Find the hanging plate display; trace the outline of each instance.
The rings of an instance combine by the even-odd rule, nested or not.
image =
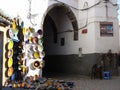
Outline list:
[[[36,44],[38,43],[38,38],[37,37],[33,37],[32,40],[33,43]]]
[[[12,23],[12,28],[15,29],[16,29],[16,20],[14,19]]]
[[[33,67],[36,68],[40,68],[40,62],[39,61],[35,61],[33,64]]]
[[[9,32],[9,36],[11,39],[14,35],[14,33],[12,29],[10,27]]]
[[[22,21],[20,26],[21,26],[22,29],[24,26],[24,22]]]
[[[43,44],[43,38],[42,37],[38,40],[38,44],[41,45]]]
[[[39,52],[43,51],[43,46],[42,45],[38,45],[38,51],[41,51]]]
[[[29,29],[31,33],[35,33],[35,29],[30,27],[29,28]]]
[[[43,50],[40,54],[41,58],[45,57],[45,52]]]
[[[34,58],[36,59],[40,57],[39,52],[34,52],[33,55]]]
[[[30,36],[28,37],[29,43],[32,43],[32,36]]]
[[[35,70],[36,68],[40,68],[40,62],[38,61],[33,61],[35,62],[31,63],[30,68],[31,70]]]
[[[26,33],[26,28],[23,28],[22,30],[22,34],[25,35]]]
[[[10,28],[9,31],[9,37],[14,41],[19,41],[18,36],[17,37],[18,33],[18,31],[19,30],[15,29]]]
[[[13,73],[13,67],[9,67],[7,72],[8,76],[11,76]]]
[[[8,49],[12,49],[14,44],[14,43],[11,39],[8,43]]]
[[[38,46],[33,46],[33,51],[36,52],[38,51]]]
[[[22,66],[22,72],[25,73],[23,74],[28,73],[28,67],[24,66]]]
[[[14,72],[11,76],[11,80],[14,81],[15,81],[16,74]]]
[[[40,35],[44,34],[42,33],[44,32],[40,29],[36,32]]]
[[[32,45],[28,47],[29,49],[28,48],[29,53],[31,50],[33,52],[34,51],[33,48],[35,46]]]
[[[11,67],[13,64],[13,60],[14,59],[10,58],[8,60],[8,67]]]
[[[8,58],[11,58],[13,55],[13,49],[9,49],[8,52]]]

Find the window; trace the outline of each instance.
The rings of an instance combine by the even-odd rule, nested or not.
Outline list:
[[[63,45],[64,47],[65,41],[65,39],[63,38],[61,38],[60,42],[62,47]]]
[[[100,22],[100,36],[113,36],[113,22]]]

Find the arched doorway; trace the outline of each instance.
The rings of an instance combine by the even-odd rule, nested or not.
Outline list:
[[[74,40],[78,40],[78,27],[76,18],[74,14],[70,8],[64,5],[63,5],[55,4],[57,5],[52,5],[54,6],[50,9],[48,11],[45,17],[43,25],[44,34],[43,35],[44,42],[43,47],[44,45],[44,50],[46,54],[45,59],[44,57],[45,63],[45,67],[43,69],[43,76],[47,74],[62,73],[68,73],[66,72],[67,68],[66,67],[67,63],[62,60],[63,59],[59,57],[62,55],[63,57],[65,57],[63,56],[67,54],[69,48],[66,47],[70,46],[67,44],[72,44],[69,41],[69,40],[74,41]],[[68,42],[70,43],[67,43]]]

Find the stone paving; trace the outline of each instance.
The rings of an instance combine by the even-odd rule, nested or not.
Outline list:
[[[106,80],[102,79],[103,80],[97,79],[91,79],[90,77],[78,75],[57,75],[55,76],[54,76],[49,77],[55,79],[59,80],[63,80],[67,81],[74,82],[75,85],[72,90],[120,90],[120,76],[112,76],[110,80]],[[1,89],[3,90],[7,90],[8,89]],[[10,89],[8,90],[13,90],[14,89]]]
[[[63,76],[60,76],[55,78],[59,79],[57,78],[62,79],[66,81],[70,81],[74,82],[75,85],[73,89],[71,90],[120,90],[120,76],[112,76],[110,80],[101,79],[103,80],[97,79],[92,79],[89,77],[87,77],[79,75],[70,75],[66,76],[67,75]]]

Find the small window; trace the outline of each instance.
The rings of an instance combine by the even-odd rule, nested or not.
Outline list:
[[[113,22],[100,22],[100,36],[113,36]]]
[[[62,47],[63,46],[65,45],[65,39],[63,38],[61,38],[60,42]]]

